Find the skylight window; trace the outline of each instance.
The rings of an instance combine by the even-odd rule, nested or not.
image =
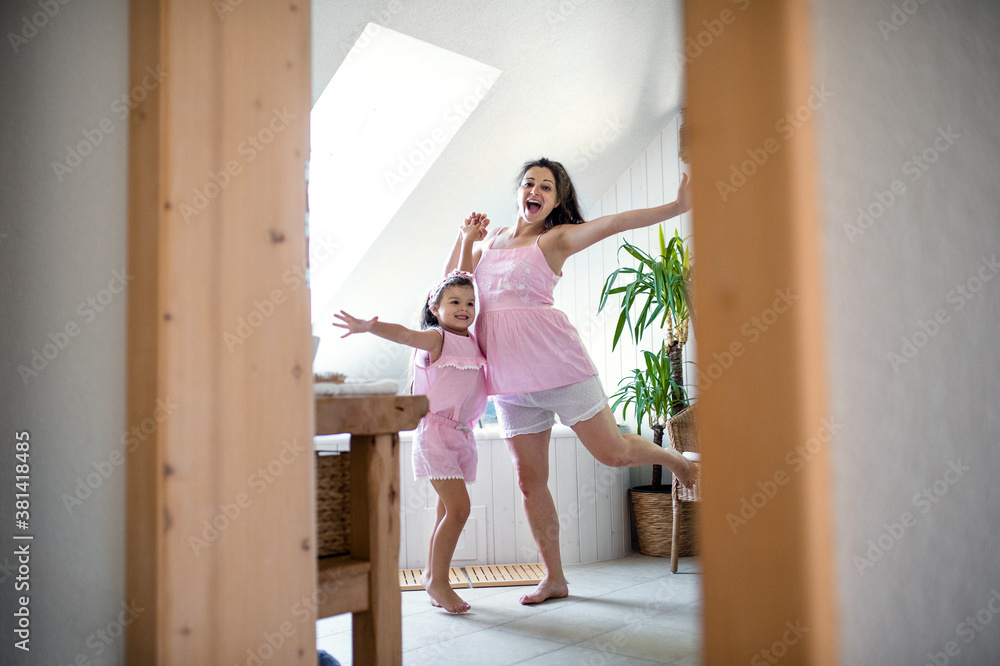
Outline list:
[[[324,319],[324,310],[402,205],[499,77],[500,70],[369,22],[312,109],[309,197],[311,239],[329,250],[310,267],[313,322]]]

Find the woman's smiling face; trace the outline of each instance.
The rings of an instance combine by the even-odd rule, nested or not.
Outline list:
[[[554,208],[559,205],[555,177],[550,169],[536,166],[529,169],[521,181],[519,188],[519,216],[528,223],[543,223]]]

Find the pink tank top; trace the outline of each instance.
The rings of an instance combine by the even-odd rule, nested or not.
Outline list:
[[[413,395],[423,394],[429,397],[429,412],[472,428],[486,409],[485,359],[474,336],[459,336],[436,327],[443,337],[442,353],[436,362],[431,363],[429,351],[414,349],[414,372]]]
[[[511,249],[493,249],[492,242],[484,250],[475,272],[480,301],[476,327],[477,340],[487,359],[487,390],[490,395],[533,392],[569,385],[586,379],[598,373],[577,332],[564,313],[553,307],[553,289],[562,275],[554,275],[536,241],[533,245]]]

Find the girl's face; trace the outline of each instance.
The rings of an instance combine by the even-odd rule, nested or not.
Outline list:
[[[466,335],[475,318],[476,310],[475,294],[472,286],[464,285],[446,287],[439,297],[437,304],[430,306],[430,310],[438,319],[440,326],[449,332],[461,335]]]
[[[541,223],[545,221],[553,209],[560,204],[557,194],[555,177],[550,169],[536,166],[529,169],[522,180],[519,187],[519,217],[530,223]]]

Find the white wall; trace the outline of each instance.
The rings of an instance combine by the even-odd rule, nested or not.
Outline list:
[[[125,0],[67,3],[20,0],[2,3],[0,11],[0,90],[4,91],[0,119],[0,199],[4,213],[0,222],[0,370],[0,428],[3,481],[0,514],[5,543],[0,555],[0,586],[2,590],[0,664],[122,664],[123,645],[118,620],[124,600],[124,468],[108,461],[114,451],[123,451],[126,302],[117,278],[126,265],[126,161],[127,123],[111,105],[127,91],[128,4]],[[13,649],[12,633],[15,589],[13,493],[14,432],[30,432],[30,527],[21,534],[30,534],[30,654]],[[69,172],[58,178],[51,163],[67,160],[67,147],[86,141],[86,131],[97,145]],[[82,502],[68,510],[62,495],[72,495],[89,477],[93,487]],[[30,367],[34,350],[50,357],[37,375],[21,376],[18,367]],[[26,36],[26,43],[11,39],[11,33]]]
[[[601,290],[608,276],[620,265],[635,265],[630,255],[617,252],[625,240],[653,254],[658,254],[658,226],[618,234],[570,258],[564,265],[563,276],[555,289],[555,306],[566,313],[578,330],[599,371],[601,380],[609,396],[615,392],[621,379],[631,375],[631,369],[643,367],[642,350],[656,351],[664,336],[655,328],[646,334],[646,340],[637,347],[625,330],[614,352],[612,344],[620,300],[613,296],[602,312],[598,312]],[[678,154],[679,117],[675,117],[597,202],[583,202],[585,219],[591,220],[601,216],[634,209],[658,206],[675,200],[682,170]],[[684,237],[689,237],[691,232],[689,213],[661,224],[668,240],[676,230]],[[634,469],[631,485],[649,484],[651,467]],[[630,411],[624,420],[620,409],[614,413],[618,422],[628,422],[635,433],[637,425]],[[694,382],[694,366],[685,363],[685,382]],[[695,347],[693,336],[685,348],[685,360],[692,358]],[[642,435],[653,438],[647,423],[643,423]]]
[[[989,0],[963,2],[846,0],[814,3],[815,82],[832,94],[817,113],[826,270],[831,410],[838,432],[832,446],[836,557],[843,664],[935,663],[1000,664],[1000,528],[1000,486],[994,477],[1000,466],[1000,354],[996,334],[1000,315],[1000,278],[995,261],[1000,254],[1000,125],[995,112],[1000,106],[1000,6]],[[858,224],[859,207],[872,210],[872,223]],[[977,618],[986,627],[978,632],[966,618]]]
[[[632,551],[627,494],[628,469],[608,467],[596,461],[569,428],[558,425],[553,428],[549,457],[550,474],[548,484],[560,518],[560,550],[563,563],[570,564],[601,561],[623,556]],[[471,515],[453,556],[453,565],[536,563],[540,560],[524,511],[509,453],[497,426],[475,431],[479,459],[476,482],[468,487],[471,504]],[[401,433],[401,546],[399,564],[401,568],[420,568],[426,565],[427,549],[436,514],[437,496],[429,481],[414,479],[412,464],[412,433]]]

